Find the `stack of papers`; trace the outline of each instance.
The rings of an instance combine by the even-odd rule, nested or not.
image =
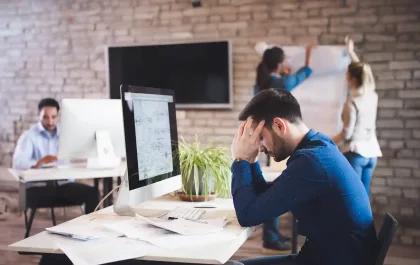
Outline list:
[[[128,221],[104,225],[109,229],[122,234],[129,238],[145,241],[161,248],[168,249],[191,247],[214,244],[223,241],[236,239],[236,233],[231,233],[222,232],[223,226],[227,223],[227,219],[223,218],[219,218],[212,220],[205,220],[206,224],[200,221],[191,221],[182,219],[178,219],[170,221],[161,221],[148,219],[144,217],[139,216]]]
[[[192,248],[205,245],[217,244],[221,242],[234,240],[236,237],[236,233],[230,233],[222,232],[227,222],[227,218],[219,218],[207,220],[202,220],[192,221],[183,219],[169,220],[163,220],[158,218],[152,219],[137,215],[136,217],[110,219],[94,218],[86,223],[86,221],[81,219],[80,223],[68,224],[64,223],[54,227],[46,228],[48,232],[64,236],[54,238],[55,243],[68,258],[76,265],[98,265],[118,261],[142,257],[160,248],[169,249],[183,248],[188,247]]]

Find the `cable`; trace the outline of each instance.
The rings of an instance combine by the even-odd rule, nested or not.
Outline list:
[[[99,202],[94,211],[95,212],[96,212],[101,204],[115,191],[121,187],[121,184],[119,185],[114,188]]]

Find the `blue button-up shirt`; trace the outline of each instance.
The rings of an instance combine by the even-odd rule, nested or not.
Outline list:
[[[298,255],[298,259],[304,264],[319,265],[336,265],[373,264],[372,260],[376,254],[376,233],[368,195],[359,177],[331,139],[320,133],[310,130],[287,161],[287,167],[282,173],[272,184],[268,184],[264,179],[258,162],[250,165],[247,161],[234,162],[232,166],[232,192],[235,209],[239,223],[243,226],[254,226],[291,211],[298,221],[298,228],[299,234],[306,236],[307,240]]]
[[[48,155],[57,156],[58,154],[60,129],[58,125],[56,131],[53,135],[43,127],[41,123],[38,123],[32,127],[21,136],[18,141],[14,152],[12,166],[14,169],[25,170],[29,169],[36,164],[38,160]],[[58,163],[62,163],[64,164],[70,161],[57,161]],[[66,181],[60,181],[60,183],[66,183]]]

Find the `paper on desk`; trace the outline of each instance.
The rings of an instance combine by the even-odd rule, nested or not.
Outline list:
[[[155,250],[157,248],[148,243],[123,237],[117,238],[106,238],[82,242],[70,241],[57,243],[58,246],[71,261],[75,265],[96,265],[131,259],[142,257]]]
[[[88,223],[83,225],[75,224],[76,225],[63,224],[48,228],[45,229],[51,233],[52,233],[69,237],[80,240],[89,240],[103,238],[114,238],[119,237],[124,235],[106,227],[102,224],[92,223]]]
[[[138,218],[142,220],[151,225],[164,229],[183,235],[200,235],[218,232],[223,230],[223,226],[220,226],[212,224],[205,223],[198,221],[194,221],[182,219],[181,218],[173,220],[167,221],[154,221],[150,219],[137,215]]]
[[[154,226],[140,218],[127,221],[123,223],[108,224],[107,227],[130,238],[136,239],[148,242],[156,246],[167,249],[171,249],[200,246],[205,245],[218,243],[235,239],[237,234],[233,233],[221,232],[219,231],[214,233],[197,235],[183,235]]]

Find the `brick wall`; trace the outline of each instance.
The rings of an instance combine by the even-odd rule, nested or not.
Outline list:
[[[180,134],[189,137],[195,132],[201,133],[204,138],[219,137],[219,142],[229,144],[237,124],[236,119],[238,112],[252,95],[255,68],[259,59],[253,49],[254,44],[261,40],[281,44],[304,44],[312,41],[321,44],[340,44],[347,33],[357,41],[357,51],[363,58],[371,63],[377,80],[377,89],[380,96],[378,124],[378,133],[384,155],[379,161],[373,182],[373,207],[378,214],[388,211],[398,216],[420,216],[419,198],[420,192],[420,122],[418,118],[420,114],[420,5],[418,0],[347,0],[348,6],[342,6],[343,0],[203,0],[203,7],[194,9],[188,0],[111,0],[60,1],[56,0],[22,1],[10,1],[2,0],[0,4],[0,110],[2,117],[0,124],[0,162],[4,165],[10,165],[11,157],[19,132],[36,119],[36,104],[41,97],[52,96],[60,99],[64,97],[109,97],[105,82],[104,46],[112,44],[129,44],[149,42],[231,39],[233,43],[234,79],[234,111],[187,111],[178,113]]]

